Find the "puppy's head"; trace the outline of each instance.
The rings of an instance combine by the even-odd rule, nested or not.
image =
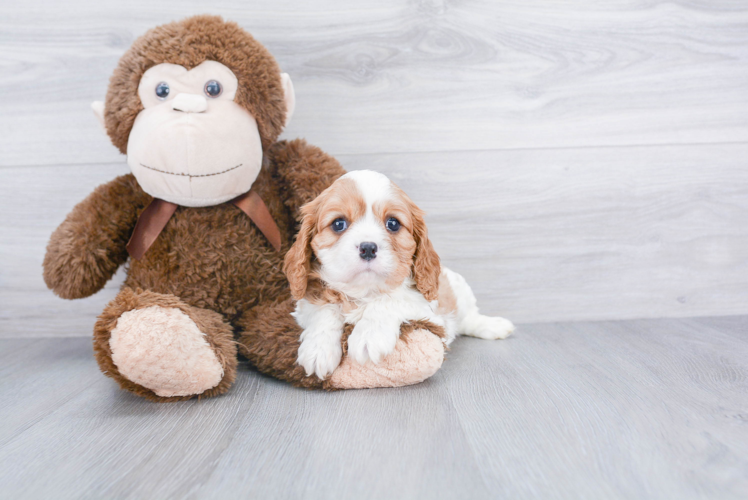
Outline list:
[[[292,295],[298,300],[305,296],[308,281],[314,259],[318,262],[316,271],[330,287],[354,297],[363,297],[372,293],[388,291],[400,285],[408,276],[412,275],[420,292],[430,301],[437,298],[440,265],[439,258],[429,241],[423,213],[403,191],[382,174],[370,171],[354,171],[343,176],[311,202],[301,208],[301,228],[294,244],[285,258],[284,269],[290,283]]]

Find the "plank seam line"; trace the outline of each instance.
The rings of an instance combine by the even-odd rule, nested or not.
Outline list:
[[[725,142],[666,143],[644,144],[606,145],[572,146],[564,147],[525,147],[509,148],[477,149],[434,150],[426,151],[397,151],[353,153],[325,151],[334,157],[343,156],[375,156],[398,155],[437,154],[464,153],[492,152],[527,151],[580,150],[597,149],[655,148],[660,147],[692,147],[715,146],[729,146],[748,145],[748,141],[728,141]],[[19,165],[0,165],[0,169],[55,167],[68,167],[100,165],[98,166],[116,165],[127,166],[124,157],[122,162],[102,162],[35,164]]]

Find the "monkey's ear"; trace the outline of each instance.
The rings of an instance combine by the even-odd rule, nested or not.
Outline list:
[[[106,130],[104,115],[105,111],[105,103],[101,101],[94,101],[91,105],[92,110],[103,128]]]
[[[290,77],[287,73],[282,73],[281,77],[284,94],[284,98],[286,106],[286,114],[284,126],[285,128],[289,124],[295,108],[295,96],[293,84]]]

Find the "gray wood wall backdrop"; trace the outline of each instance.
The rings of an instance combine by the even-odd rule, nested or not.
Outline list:
[[[467,276],[485,310],[520,322],[748,314],[748,1],[676,1],[624,0],[605,2],[534,0],[395,1],[271,0],[161,1],[2,0],[0,14],[0,336],[89,336],[94,319],[121,283],[121,274],[94,298],[67,303],[47,292],[40,275],[46,239],[73,206],[97,185],[127,171],[125,162],[101,131],[88,105],[104,96],[109,76],[123,51],[150,26],[208,11],[236,21],[265,43],[295,82],[299,107],[285,137],[302,136],[339,158],[348,169],[373,168],[392,176],[428,213],[432,237],[446,264]]]

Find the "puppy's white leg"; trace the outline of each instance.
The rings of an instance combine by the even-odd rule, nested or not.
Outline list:
[[[467,335],[490,340],[507,338],[516,328],[510,321],[500,317],[491,317],[480,314],[477,305],[477,301],[469,285],[462,276],[446,268],[442,268],[443,273],[447,278],[448,282],[454,293],[456,300],[458,327],[458,332],[463,335]]]
[[[339,306],[333,304],[315,305],[303,299],[297,302],[296,311],[292,314],[297,322],[304,330],[299,338],[301,342],[298,351],[297,363],[304,368],[308,377],[315,373],[321,380],[330,375],[340,363],[342,356],[341,338],[344,326],[344,321]]]
[[[450,328],[447,319],[435,312],[431,305],[417,289],[406,284],[389,294],[384,294],[366,304],[361,316],[355,324],[354,328],[348,340],[348,355],[362,365],[370,359],[375,365],[393,351],[400,336],[400,328],[402,323],[411,320],[426,320],[443,327]]]

